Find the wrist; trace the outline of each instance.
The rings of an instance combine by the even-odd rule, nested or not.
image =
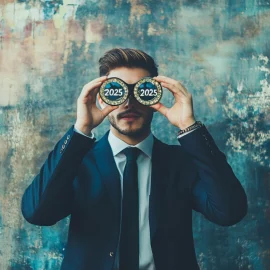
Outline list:
[[[178,128],[181,130],[183,130],[194,124],[196,121],[194,118],[190,120],[185,122],[185,123],[179,125]]]
[[[78,130],[85,134],[85,135],[90,136],[92,131],[92,128],[89,126],[79,125],[81,124],[75,123],[74,127]]]
[[[195,121],[195,123],[182,130],[179,131],[177,136],[181,135],[188,132],[196,129],[205,125],[200,121]]]

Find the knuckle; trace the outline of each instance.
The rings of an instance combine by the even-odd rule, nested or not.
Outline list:
[[[79,96],[77,100],[77,104],[83,103],[82,102],[83,98],[80,96]]]
[[[84,89],[88,89],[93,83],[93,81],[89,81],[91,82],[86,83],[83,88]]]

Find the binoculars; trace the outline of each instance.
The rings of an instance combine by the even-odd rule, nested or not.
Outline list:
[[[106,80],[100,87],[99,92],[101,98],[106,104],[115,106],[119,105],[123,103],[128,99],[130,95],[134,97],[141,104],[149,106],[158,103],[162,96],[163,92],[162,88],[160,83],[151,77],[145,77],[141,79],[135,84],[128,84],[119,78],[115,77],[111,77]]]

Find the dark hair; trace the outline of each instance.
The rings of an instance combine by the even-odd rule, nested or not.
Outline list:
[[[100,76],[108,75],[111,70],[118,67],[141,68],[145,69],[149,72],[151,77],[158,76],[158,66],[155,62],[153,58],[141,50],[129,48],[114,48],[106,52],[99,60],[99,68]]]

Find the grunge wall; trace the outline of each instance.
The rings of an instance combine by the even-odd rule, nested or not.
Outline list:
[[[50,227],[41,227],[28,224],[23,218],[20,211],[21,196],[39,170],[51,149],[76,120],[76,101],[84,84],[99,76],[97,61],[105,51],[117,46],[142,49],[154,57],[159,65],[159,74],[183,81],[193,97],[195,118],[205,124],[221,151],[225,153],[228,161],[247,192],[249,205],[248,215],[237,225],[227,228],[212,224],[199,214],[194,212],[194,238],[198,261],[202,270],[270,269],[270,191],[269,166],[269,130],[270,16],[270,2],[266,0],[195,0],[161,1],[117,0],[0,0],[0,270],[43,269],[59,269],[66,243],[69,217]],[[177,130],[160,114],[156,112],[151,130],[161,140],[169,144],[178,144],[176,138]],[[98,140],[110,126],[107,118],[95,131]],[[173,97],[167,89],[161,101],[167,106],[173,105]]]

